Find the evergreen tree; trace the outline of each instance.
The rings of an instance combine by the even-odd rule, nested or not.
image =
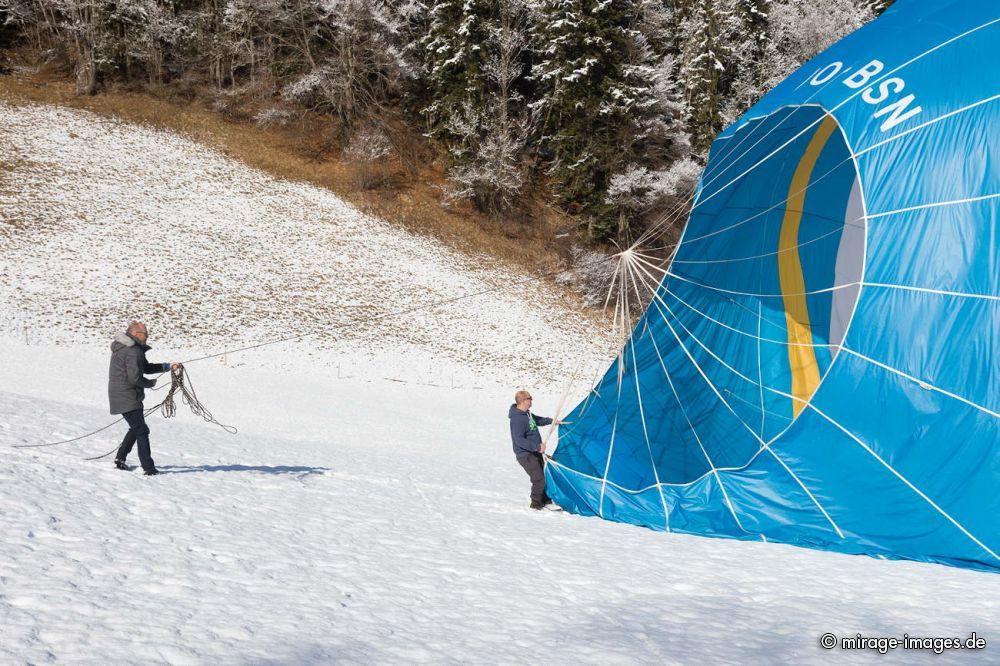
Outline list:
[[[487,40],[491,15],[491,4],[486,0],[435,0],[429,9],[429,22],[427,34],[421,41],[424,71],[422,76],[423,96],[427,103],[423,110],[430,134],[439,138],[453,137],[449,128],[450,120],[460,114],[467,104],[479,109],[483,101],[483,92],[487,84],[483,70],[484,64],[483,46]]]
[[[553,193],[567,211],[584,213],[592,239],[602,240],[614,235],[618,222],[605,200],[610,177],[627,161],[641,121],[656,104],[649,64],[636,57],[641,34],[636,28],[639,17],[639,4],[633,0],[543,0],[534,37],[539,62],[533,77],[538,86],[539,97],[532,105],[540,130],[544,157],[551,160],[549,171]]]
[[[722,112],[723,125],[728,125],[762,97],[766,91],[767,61],[772,55],[774,45],[770,35],[770,20],[771,0],[729,0],[724,29],[724,37],[728,56],[722,90],[725,99]]]
[[[488,86],[482,93],[484,102],[478,108],[467,99],[461,112],[451,117],[448,128],[456,138],[451,147],[453,163],[448,175],[455,186],[450,197],[471,199],[480,210],[495,215],[506,215],[516,210],[521,190],[526,181],[525,155],[530,123],[522,94],[517,88],[523,82],[528,45],[528,14],[526,6],[515,0],[502,0],[497,4],[498,18],[488,26],[489,37],[482,47],[484,56],[482,70]]]
[[[721,36],[721,20],[729,17],[711,0],[692,0],[681,26],[682,39],[680,81],[686,97],[686,119],[693,149],[700,154],[706,153],[713,139],[722,128],[721,102],[723,98],[721,84],[725,70],[723,63],[727,58]]]

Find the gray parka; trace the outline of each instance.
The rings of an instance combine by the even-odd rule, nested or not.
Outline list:
[[[147,379],[142,375],[169,371],[170,363],[150,363],[146,360],[145,353],[150,347],[141,343],[137,339],[126,333],[117,333],[111,345],[108,391],[111,414],[121,414],[143,408],[144,389],[155,386],[155,379]]]

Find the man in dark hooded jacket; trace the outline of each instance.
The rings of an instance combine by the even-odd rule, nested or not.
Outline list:
[[[111,414],[122,414],[129,427],[116,456],[115,464],[118,469],[130,470],[125,461],[134,444],[138,443],[138,453],[141,465],[146,475],[154,475],[159,473],[151,456],[149,440],[149,429],[145,422],[143,405],[144,389],[155,387],[156,379],[147,379],[142,375],[166,372],[179,364],[167,363],[149,363],[144,355],[150,348],[146,343],[148,332],[144,323],[132,322],[125,333],[117,333],[111,345],[108,392]]]
[[[518,462],[528,475],[531,481],[531,509],[541,509],[552,501],[545,493],[544,458],[545,446],[542,440],[538,427],[553,424],[558,426],[561,422],[550,418],[538,416],[531,413],[532,396],[526,391],[518,391],[515,395],[515,402],[509,410],[510,429],[514,453]]]

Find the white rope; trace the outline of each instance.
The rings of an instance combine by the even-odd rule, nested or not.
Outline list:
[[[618,409],[616,409],[613,423],[606,464],[603,477],[600,495],[599,515],[603,518],[604,500],[611,460],[613,454],[614,446],[616,440],[618,417]],[[620,405],[621,399],[621,384],[619,381],[616,405]],[[621,365],[620,359],[618,364]]]
[[[895,210],[879,213],[868,214],[867,219],[872,219],[930,208],[955,205],[993,199],[1000,197],[1000,193],[996,193],[977,197],[921,204]]]
[[[574,432],[576,425],[584,419],[592,406],[595,402],[594,397],[600,398],[601,397],[597,389],[598,384],[604,373],[603,364],[597,366],[597,369],[593,380],[590,384],[590,388],[580,410],[576,424],[572,423],[564,430],[562,425],[559,433],[565,433],[570,434]]]
[[[765,342],[793,347],[805,347],[828,348],[833,349],[839,347],[840,343],[800,343],[761,337],[759,336],[760,321],[758,321],[758,335],[748,333],[719,321],[690,304],[667,287],[665,283],[661,287],[663,291],[697,314],[714,323],[733,332]],[[783,322],[777,322],[763,316],[763,306],[762,301],[758,301],[758,310],[754,311],[733,298],[728,298],[728,302],[733,304],[777,328],[785,328],[787,324]]]
[[[782,117],[780,121],[753,144],[729,162],[722,171],[716,175],[720,175],[736,164],[747,155],[758,145],[780,127],[800,109],[805,107],[822,108],[820,105],[810,104],[811,100],[833,84],[836,79],[832,79],[817,89],[801,104],[793,107],[784,106],[774,110],[766,115],[747,119],[747,123],[736,129],[736,134],[747,128],[744,136],[734,147],[714,161],[714,165],[709,165],[700,179],[703,183],[712,169],[718,169],[735,154],[736,149],[749,138],[755,135],[755,131],[759,126],[750,129],[748,124],[754,120],[765,120],[785,108],[792,108],[791,112]],[[669,216],[678,216],[693,200],[698,190],[698,183],[694,183],[684,200],[674,206],[670,214],[660,219],[665,219]],[[659,222],[640,236],[632,247],[638,246],[646,239],[652,237],[651,233]],[[672,227],[676,219],[671,222],[668,228]],[[714,177],[706,185],[714,181]],[[728,140],[733,137],[723,137]]]
[[[857,281],[845,283],[826,288],[803,292],[762,294],[730,290],[699,282],[692,279],[681,276],[668,270],[667,275],[687,283],[714,291],[736,295],[760,298],[782,298],[788,296],[806,296],[832,292],[847,288],[861,285],[863,282]]]
[[[871,83],[846,98],[829,111],[828,116],[882,80],[939,49],[995,23],[1000,19],[995,19],[951,38],[919,54],[890,71],[875,78]],[[823,106],[808,104],[811,100],[833,83],[835,79],[831,80],[815,91],[800,105],[787,115],[773,128],[708,181],[704,181],[708,171],[700,179],[702,192],[719,177],[740,160],[795,113],[795,110],[804,106],[815,106],[821,108]],[[783,144],[736,177],[706,199],[698,202],[696,206],[706,202],[748,174],[821,121],[824,117],[820,117]],[[673,209],[675,216],[694,199],[699,190],[697,183],[691,190],[689,196]],[[658,221],[642,234],[632,247],[640,245],[645,239],[650,238],[660,224]],[[765,118],[785,108],[780,107],[761,117]],[[723,160],[728,159],[735,151],[735,147],[724,155]],[[758,118],[750,118],[737,132],[748,126],[749,122]],[[740,143],[754,133],[752,129]],[[668,228],[672,226],[678,220],[672,220]],[[666,215],[660,221],[667,220]],[[677,246],[673,252],[676,254]]]
[[[839,527],[829,514],[812,493],[777,453],[772,450],[769,445],[773,440],[766,442],[740,417],[703,371],[658,305],[663,301],[654,290],[653,302],[656,306],[662,320],[667,326],[686,356],[698,373],[717,397],[733,415],[759,442],[761,450],[766,449],[771,454],[796,482],[813,502],[834,529],[840,538],[845,538]],[[710,354],[731,371],[752,384],[757,384],[735,370],[700,342],[700,340],[678,322],[692,338]],[[797,398],[779,391],[770,387],[764,387],[768,390],[783,395],[788,398],[801,401]]]
[[[665,531],[669,531],[669,513],[663,492],[655,460],[652,451],[645,415],[639,380],[634,344],[634,340],[630,338],[630,345],[632,345],[632,360],[634,380],[641,423],[642,423],[643,433],[654,478],[659,491],[664,518]]]
[[[762,337],[763,311],[763,301],[758,299],[757,306],[757,328],[756,335],[758,339],[755,341],[756,347],[758,378],[758,383],[761,387],[759,390],[759,406],[761,415],[760,428],[760,434],[763,439],[766,429],[766,419],[767,419],[764,399],[762,365],[762,344],[760,338]],[[758,270],[757,281],[757,287],[758,291],[763,290],[763,272]],[[761,234],[761,249],[763,249],[765,241],[765,235]]]
[[[924,129],[936,123],[969,110],[989,101],[1000,98],[998,95],[939,116],[911,129],[889,138],[862,150],[852,153],[820,176],[813,179],[803,187],[792,193],[783,200],[760,212],[722,228],[691,238],[686,238],[683,243],[694,243],[737,228],[763,216],[787,203],[791,198],[803,193],[824,180],[828,176],[834,173],[842,166],[875,148],[898,140],[920,129]],[[698,205],[705,203],[700,201]],[[692,215],[696,213],[692,210]]]
[[[667,287],[664,284],[661,289],[683,305],[705,319],[719,326],[738,334],[764,342],[787,346],[802,347],[809,347],[832,348],[840,346],[833,343],[797,343],[786,340],[773,339],[749,333],[728,325],[712,317],[690,304]],[[765,320],[778,327],[777,323],[765,318]],[[740,304],[736,303],[737,306],[744,307]],[[730,300],[729,302],[735,303],[735,301]]]
[[[769,445],[784,433],[784,430],[773,438],[767,442],[743,421],[728,402],[718,391],[714,385],[701,368],[666,317],[660,306],[660,302],[670,312],[671,316],[677,320],[678,324],[701,346],[728,369],[745,380],[760,387],[777,393],[782,393],[769,387],[764,387],[762,382],[756,382],[746,377],[727,364],[718,357],[702,344],[698,338],[691,333],[676,316],[676,315],[656,292],[656,289],[651,289],[654,296],[654,303],[657,311],[664,322],[690,362],[702,378],[716,395],[716,396],[726,407],[749,431],[762,445],[751,461],[765,449],[772,455],[793,478],[817,507],[841,538],[845,538],[840,529],[832,519],[829,514],[816,499],[816,498],[780,457],[772,450]],[[612,280],[612,286],[609,290],[608,297],[605,302],[605,307],[609,302],[614,286],[618,281],[619,287],[619,292],[616,301],[615,323],[620,324],[622,329],[628,328],[631,331],[631,314],[629,308],[629,302],[628,289],[629,285],[625,285],[624,282],[627,278],[631,278],[633,282],[632,287],[637,293],[637,284],[635,280],[637,273],[635,268],[643,268],[633,263],[637,260],[630,254],[623,253],[619,255],[619,266]],[[622,355],[625,353],[624,348],[622,352],[619,356],[618,389],[618,394],[616,403],[619,407],[616,409],[612,429],[612,434],[608,452],[607,460],[603,478],[599,479],[602,483],[600,499],[600,515],[603,515],[604,501],[606,486],[610,483],[607,479],[617,431],[618,415],[621,403],[621,388],[624,369],[624,359]],[[846,283],[829,288],[798,294],[754,294],[723,289],[710,285],[700,283],[676,274],[669,270],[664,273],[679,280],[693,284],[697,286],[725,293],[730,293],[735,295],[750,296],[761,298],[768,297],[782,297],[790,295],[809,295],[823,293],[833,291],[844,288],[857,286],[860,288],[861,282]],[[823,120],[824,116],[822,116],[801,131],[769,154],[744,171],[734,179],[730,181],[714,192],[703,201],[699,201],[697,205],[700,206],[726,189],[762,164],[810,129]],[[949,39],[922,53],[876,79],[873,83],[877,83],[894,73],[944,46],[986,27],[1000,21],[1000,19],[995,19]],[[908,131],[874,145],[858,153],[853,153],[849,159],[853,159],[857,156],[869,151],[880,145],[884,145],[889,142],[911,133],[916,129],[926,127],[947,117],[949,117],[990,100],[984,100],[975,104],[960,110],[955,111],[921,125]],[[759,335],[762,316],[759,303],[758,312],[758,336],[753,336],[724,325],[718,322],[685,303],[684,301],[668,290],[665,290],[673,297],[688,306],[692,310],[718,324],[742,334],[757,338],[758,342],[758,374],[760,377],[761,371],[760,367],[759,342],[764,339]],[[635,357],[634,340],[629,336],[629,341],[632,348],[633,359],[633,365],[635,369],[637,386],[637,393],[639,397],[640,405],[640,412],[643,422],[644,432],[646,433],[647,445],[649,447],[648,433],[643,413],[643,407],[641,403],[641,394],[639,394],[637,363]],[[841,102],[828,112],[829,115],[871,86],[867,86],[859,90]],[[807,189],[818,182],[848,161],[845,159],[826,174],[808,184],[803,190]],[[725,169],[718,173],[710,180],[705,183],[703,178],[702,190],[716,180],[732,166],[732,164]],[[661,484],[658,478],[655,466],[655,462],[652,462],[654,472],[657,476],[657,487],[661,487],[661,501],[663,501],[662,490],[662,485],[689,485],[687,484]],[[640,241],[645,239],[651,237],[651,229],[658,227],[659,222],[639,236]],[[668,261],[673,261],[681,243],[673,244],[673,250]],[[736,149],[741,144],[738,144],[727,153],[723,159],[728,158]],[[684,242],[693,242],[708,236],[703,237],[691,239],[685,239]],[[628,492],[635,492],[617,485],[618,484],[610,484]],[[725,231],[733,227],[732,226],[725,229],[714,231],[711,235]],[[733,161],[734,164],[750,151],[745,151],[738,159]],[[675,207],[677,211],[688,202],[686,202]],[[639,240],[629,248],[632,249],[639,245]],[[669,376],[669,373],[666,374],[673,390],[672,381]],[[751,130],[743,140],[754,134]],[[794,111],[781,121],[782,122],[792,115],[794,115]],[[785,393],[786,397],[793,399],[798,399]],[[659,356],[659,351],[654,340],[654,346]],[[637,261],[643,261],[644,257],[640,255]],[[695,192],[692,197],[696,195],[698,190],[697,186],[694,188]],[[776,205],[764,212],[765,214],[776,207]],[[671,220],[670,225],[671,227],[677,220]],[[760,217],[760,213],[750,219]],[[575,473],[580,473],[575,470],[569,470]],[[710,459],[709,464],[714,468]],[[787,199],[780,203],[787,203]],[[807,406],[813,406],[807,402]],[[730,510],[732,510],[731,504],[729,504]],[[642,283],[646,284],[644,278]],[[682,410],[686,412],[681,404]],[[763,139],[758,139],[758,143]],[[648,271],[642,270],[648,274]],[[650,447],[650,455],[652,456]],[[772,128],[772,131],[777,128]],[[743,223],[738,223],[736,226]],[[677,397],[676,390],[675,397]]]
[[[669,322],[664,316],[664,321],[679,344],[685,355],[716,396],[740,422],[761,444],[761,450],[766,450],[786,471],[806,494],[827,520],[841,539],[845,538],[840,528],[813,494],[777,453],[769,446],[769,442],[765,442],[758,436],[756,432],[745,423],[722,396],[683,343]]]
[[[860,151],[855,153],[855,157],[859,157],[875,149],[904,137],[910,134],[951,117],[996,100],[1000,98],[1000,94],[997,94],[951,111],[942,115],[920,124],[898,134],[867,147]]]
[[[936,386],[893,367],[880,362],[845,346],[840,350],[863,360],[911,381],[917,384],[922,388],[940,393],[963,403],[996,418],[1000,418],[1000,413],[972,401],[959,395]]]
[[[756,317],[762,318],[763,321],[778,329],[787,329],[787,319],[782,309],[782,321],[777,321],[763,315],[763,308],[754,311],[735,298],[727,298],[728,302]],[[836,348],[840,344],[831,342],[825,343],[794,343],[788,342],[786,346],[801,347]],[[812,329],[823,329],[829,327],[830,320],[820,321],[814,317],[813,322]],[[764,340],[778,344],[786,344],[786,341],[764,338]],[[676,295],[671,292],[675,299],[679,299]],[[763,300],[758,300],[757,303],[762,304]],[[665,287],[663,291],[669,291]]]
[[[994,552],[949,514],[940,507],[923,492],[890,465],[858,437],[814,405],[810,399],[806,405],[847,435],[862,447],[936,510],[978,545],[996,559],[1000,559]],[[691,361],[705,380],[715,390],[714,386],[693,359],[667,319],[666,315],[660,307],[661,302],[669,313],[687,334],[692,339],[708,353],[731,372],[742,379],[752,384],[756,384],[763,389],[773,392],[788,398],[796,399],[795,397],[751,380],[724,361],[709,348],[680,321],[676,319],[676,315],[662,299],[658,294],[654,294],[654,304],[658,312]],[[844,346],[843,350],[851,354],[895,373],[921,385],[961,401],[996,417],[1000,417],[1000,414],[937,387],[932,386],[903,372],[864,356]],[[658,348],[655,343],[655,339],[651,336],[662,367],[676,397],[677,394]],[[723,402],[740,421],[746,425],[724,399]],[[779,462],[791,473],[782,460],[778,458]],[[800,483],[804,490],[812,497],[807,488]],[[821,506],[817,503],[820,509],[829,518]],[[681,404],[682,410],[687,418],[683,404]],[[837,527],[838,532],[843,539],[843,535]],[[700,437],[698,440],[701,446]],[[739,397],[729,392],[735,397]]]
[[[670,308],[654,290],[652,304],[656,307],[661,319],[668,327],[675,338],[695,365],[699,372],[716,394],[733,414],[762,445],[766,443],[735,411],[716,389],[714,385],[701,370],[701,368],[689,353],[686,346],[677,335],[675,330],[666,317],[661,307],[665,307],[672,317],[696,343],[720,363],[732,372],[749,383],[757,385],[757,383],[745,376],[720,358],[705,345],[679,320]],[[790,395],[771,388],[765,387],[769,390],[789,398],[796,399]]]
[[[863,282],[863,287],[870,287],[928,293],[964,298],[977,299],[993,301],[1000,301],[1000,296],[985,294],[975,294],[964,292],[958,292],[903,285],[881,283]]]
[[[762,417],[770,416],[781,419],[785,421],[793,421],[793,418],[768,410],[763,407],[763,398],[759,406],[741,397],[735,393],[726,389],[722,389],[733,399],[743,403],[761,413]],[[756,383],[760,389],[760,395],[763,396],[763,385],[762,380]]]
[[[708,354],[733,374],[754,386],[759,387],[779,395],[783,397],[793,399],[793,396],[780,390],[765,386],[748,377],[736,369],[716,354],[706,345],[689,329],[679,320],[674,312],[662,300],[659,296],[656,296],[657,302],[657,307],[661,315],[665,321],[665,316],[659,308],[660,303],[665,307],[672,318],[684,331],[693,340]],[[763,444],[763,439],[759,437],[758,438]]]
[[[731,258],[702,260],[674,260],[673,264],[696,264],[700,265],[711,264],[720,264],[756,260],[779,255],[783,253],[796,251],[838,233],[842,233],[843,227],[849,225],[845,222],[843,225],[821,235],[793,246],[765,253],[755,255]],[[805,212],[803,211],[791,211],[794,212]]]
[[[716,467],[711,457],[704,446],[681,400],[664,361],[654,336],[650,336],[650,338],[662,369],[677,403],[680,408],[690,430],[698,444],[710,468],[710,472],[714,475],[719,486],[723,493],[727,506],[740,529],[749,534],[750,533],[743,525],[737,514]]]

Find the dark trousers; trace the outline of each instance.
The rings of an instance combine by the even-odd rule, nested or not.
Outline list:
[[[155,469],[155,465],[151,456],[149,438],[150,431],[145,421],[143,409],[142,408],[122,414],[129,427],[116,456],[118,460],[124,461],[132,449],[134,444],[138,444],[138,455],[142,468],[147,471]]]
[[[541,453],[535,452],[526,454],[517,456],[517,461],[528,475],[531,481],[531,491],[530,496],[533,503],[542,503],[546,497],[545,490],[544,459]]]

